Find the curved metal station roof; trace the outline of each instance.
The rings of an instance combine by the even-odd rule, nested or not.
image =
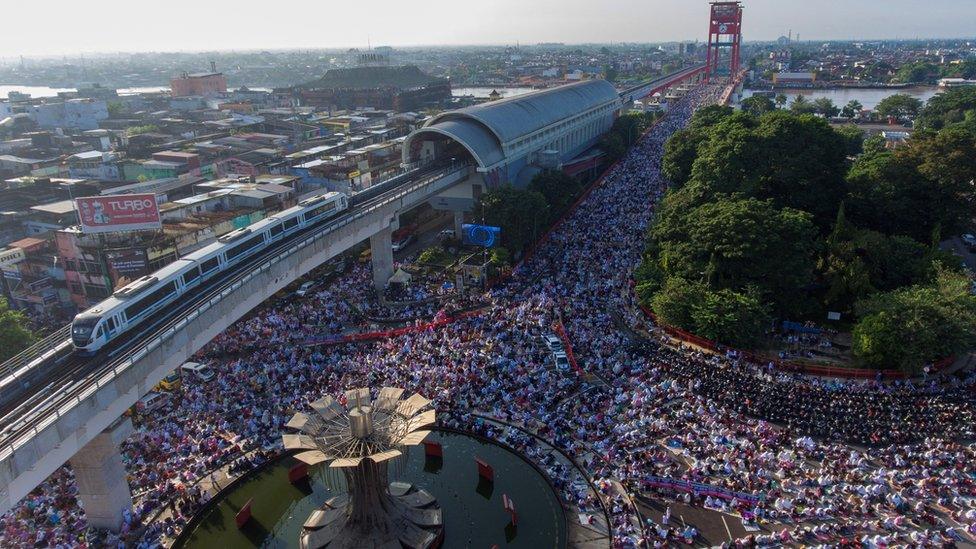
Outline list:
[[[511,142],[545,127],[607,102],[619,100],[619,95],[613,86],[605,80],[588,80],[530,93],[443,113],[434,117],[426,126],[431,126],[445,120],[470,119],[480,122],[490,129],[502,143]]]
[[[523,137],[562,120],[606,103],[619,100],[619,95],[612,85],[604,80],[588,80],[505,99],[481,104],[440,114],[432,118],[418,133],[429,131],[449,136],[464,145],[483,166],[490,166],[504,160],[503,144],[511,143]]]

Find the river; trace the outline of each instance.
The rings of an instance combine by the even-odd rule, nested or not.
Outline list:
[[[787,96],[791,102],[798,95],[803,95],[812,100],[823,97],[831,99],[836,106],[841,108],[850,101],[855,99],[859,101],[865,109],[873,110],[883,98],[896,94],[907,94],[917,98],[924,102],[940,92],[939,87],[921,86],[901,89],[871,89],[849,88],[813,89],[777,89],[774,93],[781,93]],[[751,96],[755,90],[748,89],[743,91],[743,98]]]
[[[512,97],[538,91],[530,87],[462,87],[453,90],[452,95],[457,96],[473,96],[477,98],[487,98],[492,91],[496,89],[504,97]],[[75,92],[76,88],[58,88],[42,86],[10,85],[0,84],[0,99],[6,98],[11,91],[29,94],[33,98],[55,97],[61,92]],[[131,94],[156,92],[168,90],[168,86],[143,87],[121,88],[117,89],[118,94]],[[250,88],[254,90],[265,91],[261,88]]]
[[[28,94],[33,98],[40,98],[55,97],[61,92],[75,92],[77,88],[57,88],[42,86],[10,85],[4,85],[0,84],[0,99],[5,99],[11,91],[14,91]],[[121,95],[128,95],[142,93],[153,93],[170,90],[168,86],[149,86],[145,87],[117,88],[117,93]],[[250,89],[253,91],[270,91],[270,88],[265,88],[255,87]]]
[[[539,90],[529,87],[501,87],[497,88],[487,87],[460,87],[452,90],[452,96],[473,96],[476,98],[488,98],[490,93],[495,89],[504,98],[522,95]]]

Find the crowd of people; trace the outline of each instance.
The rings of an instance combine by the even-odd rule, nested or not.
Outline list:
[[[965,441],[973,439],[973,376],[895,384],[822,381],[746,363],[735,356],[711,356],[673,343],[645,319],[633,296],[629,274],[638,263],[655,204],[668,187],[659,170],[664,142],[699,106],[716,101],[721,88],[702,85],[673,106],[509,278],[489,291],[392,310],[373,298],[369,265],[356,264],[303,298],[269,303],[219,336],[198,354],[218,373],[213,382],[185,382],[167,409],[138,418],[136,433],[121,446],[136,503],[121,536],[134,545],[149,548],[178,533],[205,496],[193,487],[221,467],[243,472],[279,450],[284,422],[318,398],[352,387],[400,386],[431,398],[443,425],[503,438],[545,470],[567,506],[587,514],[607,512],[614,547],[658,547],[697,538],[699,531],[666,517],[656,522],[642,511],[641,500],[673,500],[741,518],[759,531],[728,543],[744,546],[866,544],[950,544],[976,534],[976,449]],[[0,520],[0,547],[91,546],[70,468],[65,466]],[[430,320],[448,310],[474,310],[478,313],[440,327],[372,341],[337,345],[307,345],[311,337],[367,330],[370,316]],[[562,324],[584,375],[557,371],[541,338]],[[484,422],[485,417],[519,426],[576,459],[589,483],[578,483],[573,469],[555,461],[528,435],[505,434]],[[653,487],[651,478],[706,484],[744,497],[732,500]]]

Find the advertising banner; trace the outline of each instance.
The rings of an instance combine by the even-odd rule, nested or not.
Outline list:
[[[112,280],[116,282],[123,278],[130,280],[134,280],[148,274],[149,266],[146,251],[141,249],[131,249],[126,249],[106,250],[105,255]]]
[[[79,198],[75,200],[83,233],[99,233],[161,229],[161,222],[159,208],[154,194],[133,194]]]

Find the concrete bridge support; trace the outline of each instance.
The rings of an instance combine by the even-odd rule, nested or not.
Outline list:
[[[388,227],[370,237],[370,242],[372,262],[373,283],[375,288],[378,293],[382,294],[393,274],[392,230],[392,227]]]
[[[76,453],[69,461],[75,474],[78,490],[78,499],[85,512],[89,524],[95,527],[117,531],[122,524],[123,512],[132,508],[132,495],[126,479],[126,474],[120,450],[120,443],[133,432],[133,427],[129,419],[123,418],[96,436]]]

